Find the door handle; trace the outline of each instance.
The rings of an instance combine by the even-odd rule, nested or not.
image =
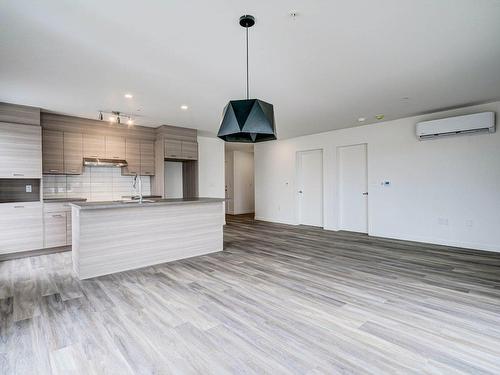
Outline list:
[[[362,195],[368,195],[368,192],[363,192]]]

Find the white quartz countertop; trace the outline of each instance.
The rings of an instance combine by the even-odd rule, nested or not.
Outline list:
[[[107,209],[147,207],[155,207],[161,205],[182,205],[189,204],[212,203],[223,202],[226,200],[222,198],[197,197],[199,198],[189,198],[167,199],[144,199],[143,204],[136,200],[132,201],[110,201],[78,202],[71,202],[70,205],[81,210]]]

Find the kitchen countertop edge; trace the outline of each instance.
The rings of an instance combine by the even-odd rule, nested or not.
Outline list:
[[[202,203],[214,203],[223,202],[226,200],[223,198],[215,198],[201,197],[199,198],[194,198],[166,199],[155,199],[154,202],[146,202],[141,204],[137,202],[129,203],[121,201],[92,202],[70,202],[71,206],[81,210],[111,209],[122,208],[152,207],[166,205],[178,205]]]

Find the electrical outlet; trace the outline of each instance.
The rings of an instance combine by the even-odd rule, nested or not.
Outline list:
[[[441,225],[446,225],[447,227],[448,223],[448,219],[446,218],[438,218],[438,224]]]
[[[26,185],[25,188],[26,193],[31,193],[32,191],[32,185]]]

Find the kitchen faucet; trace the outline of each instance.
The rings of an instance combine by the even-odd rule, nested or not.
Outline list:
[[[141,176],[136,174],[134,177],[133,183],[133,187],[137,192],[137,181],[138,183],[139,203],[142,204],[143,202],[142,185],[142,181]]]

